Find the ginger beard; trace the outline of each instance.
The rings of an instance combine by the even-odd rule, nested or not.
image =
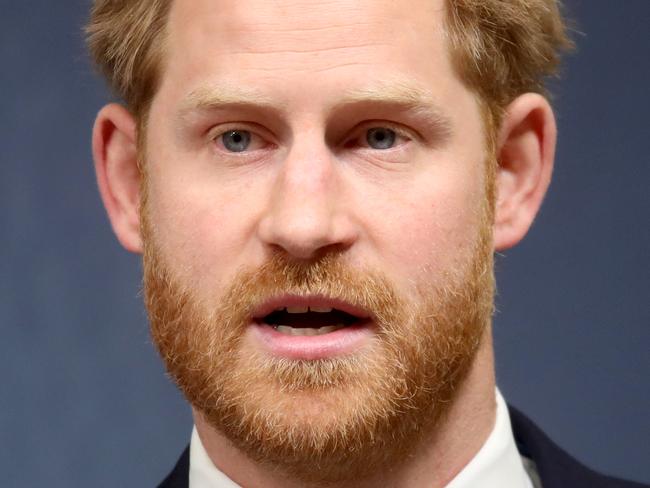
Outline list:
[[[400,295],[387,277],[377,271],[354,269],[345,263],[343,254],[331,254],[309,264],[291,262],[278,253],[260,268],[240,270],[227,291],[206,304],[172,270],[164,260],[153,234],[144,196],[142,218],[145,299],[154,340],[168,370],[188,400],[208,422],[250,458],[306,482],[335,483],[365,477],[382,466],[401,461],[416,449],[424,436],[432,431],[451,406],[457,389],[469,369],[492,315],[494,290],[490,212],[485,204],[472,252],[439,277],[440,284],[419,283],[412,299]],[[376,333],[367,345],[351,355],[317,360],[294,360],[269,356],[246,340],[245,329],[250,326],[252,310],[269,297],[286,293],[335,297],[371,312]]]

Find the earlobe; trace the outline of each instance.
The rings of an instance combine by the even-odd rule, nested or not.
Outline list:
[[[113,229],[120,243],[129,251],[139,253],[143,250],[140,232],[140,172],[138,167],[137,140],[137,128],[133,116],[123,107],[117,104],[109,104],[99,112],[93,130],[93,140],[92,144],[97,180],[102,200],[106,209]]]
[[[496,250],[504,250],[517,244],[527,233],[539,209],[551,179],[557,134],[553,112],[547,100],[539,94],[528,93],[517,98],[508,107],[500,130],[497,150],[498,166],[496,178],[497,194],[494,228],[494,244]]]

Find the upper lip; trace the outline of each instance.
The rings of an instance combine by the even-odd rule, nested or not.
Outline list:
[[[265,301],[259,306],[254,309],[252,315],[253,319],[260,319],[270,314],[276,310],[288,307],[307,307],[330,308],[338,310],[347,313],[360,319],[366,319],[371,317],[371,313],[360,307],[340,299],[316,295],[308,295],[304,296],[298,295],[284,295],[274,297]]]

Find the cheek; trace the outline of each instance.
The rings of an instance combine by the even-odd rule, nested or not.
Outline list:
[[[234,274],[239,266],[251,263],[240,263],[239,259],[251,242],[254,203],[250,201],[250,196],[242,201],[242,191],[236,188],[218,188],[217,192],[213,186],[205,182],[193,184],[161,176],[150,182],[149,212],[154,234],[153,238],[165,261],[176,275],[183,279],[185,283],[199,290],[215,289],[227,281],[230,276]]]
[[[268,185],[268,174],[261,172],[255,180],[243,178],[228,178],[214,166],[207,153],[196,154],[180,151],[162,121],[170,119],[164,110],[160,113],[153,110],[161,110],[161,104],[153,105],[148,139],[157,141],[156,145],[149,148],[146,155],[148,171],[148,208],[154,241],[164,261],[177,276],[198,292],[217,289],[228,282],[240,267],[257,264],[244,260],[244,256],[250,256],[257,215],[267,195],[265,189]]]
[[[445,179],[440,175],[435,179],[425,180],[403,192],[401,198],[392,198],[390,204],[376,206],[373,213],[382,218],[375,218],[375,244],[386,261],[377,264],[383,268],[389,265],[391,274],[403,280],[406,286],[412,285],[414,280],[419,282],[434,279],[468,261],[474,249],[480,228],[485,195],[482,173],[477,171],[471,178],[466,174],[450,174]],[[424,181],[435,181],[425,185]]]

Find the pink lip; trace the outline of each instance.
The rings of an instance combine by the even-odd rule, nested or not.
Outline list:
[[[315,295],[303,296],[286,294],[278,296],[268,300],[254,310],[249,331],[254,340],[271,355],[291,359],[313,360],[350,354],[362,347],[373,334],[373,323],[371,315],[368,311],[339,299]],[[337,309],[359,318],[359,323],[330,333],[316,336],[293,336],[279,332],[267,324],[263,323],[263,318],[274,311],[286,307],[312,307]]]
[[[365,321],[357,325],[353,325],[330,333],[317,336],[292,336],[279,332],[269,325],[257,323],[252,323],[249,327],[249,331],[255,340],[260,343],[267,352],[274,356],[298,360],[314,360],[351,354],[363,346],[373,334],[371,322]]]

